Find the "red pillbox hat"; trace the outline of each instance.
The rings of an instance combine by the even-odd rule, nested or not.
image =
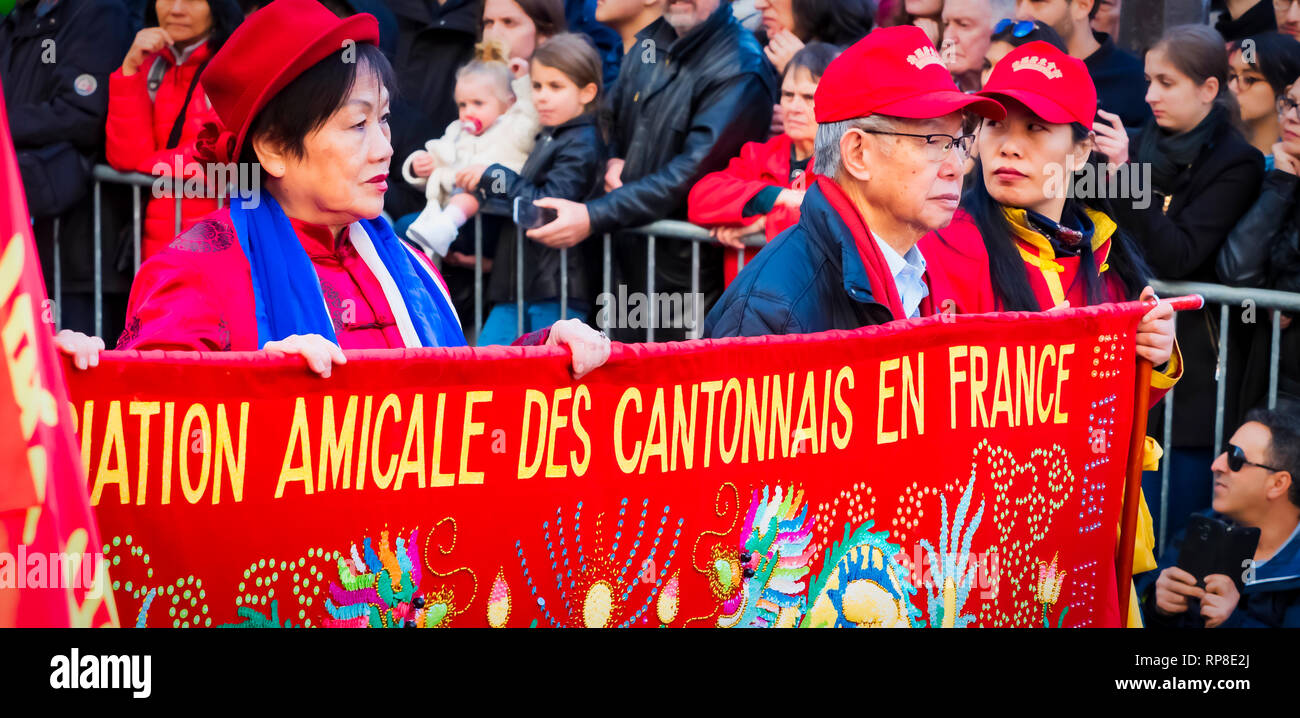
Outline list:
[[[204,91],[226,129],[217,136],[211,131],[199,141],[209,147],[208,157],[221,161],[232,161],[238,158],[252,121],[269,100],[306,70],[344,47],[346,42],[379,44],[378,21],[370,14],[359,14],[341,19],[315,0],[274,0],[248,17],[235,31],[205,68],[201,80]]]

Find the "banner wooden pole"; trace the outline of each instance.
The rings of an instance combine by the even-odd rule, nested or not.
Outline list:
[[[1148,419],[1150,379],[1153,368],[1151,361],[1138,357],[1137,364],[1132,429],[1130,437],[1124,494],[1117,572],[1117,587],[1119,599],[1121,627],[1127,626],[1128,619],[1137,522],[1141,497],[1141,479],[1147,423]]]
[[[1139,357],[1137,361],[1132,425],[1129,446],[1117,566],[1117,587],[1120,611],[1121,627],[1127,626],[1130,604],[1137,521],[1141,496],[1141,481],[1148,416],[1150,405],[1150,380],[1153,369],[1151,362]],[[1203,306],[1203,299],[1198,294],[1166,301],[1174,306],[1175,311],[1195,310]]]

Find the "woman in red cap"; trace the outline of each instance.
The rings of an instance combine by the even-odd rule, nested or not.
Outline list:
[[[340,19],[314,0],[276,0],[249,17],[211,61],[203,77],[205,88],[227,131],[210,128],[200,136],[201,152],[209,161],[250,163],[262,176],[261,184],[232,197],[230,207],[210,214],[143,265],[132,289],[127,324],[118,348],[220,351],[263,349],[302,356],[313,371],[328,377],[333,364],[346,362],[342,349],[464,346],[465,339],[438,271],[396,237],[381,213],[392,153],[387,122],[392,69],[379,48],[376,18],[365,14]],[[518,344],[566,345],[572,350],[574,374],[583,375],[608,359],[608,340],[577,320],[566,320],[521,339]],[[63,335],[59,343],[85,364],[96,340]]]
[[[1076,172],[1095,173],[1104,159],[1093,154],[1097,140],[1091,128],[1097,109],[1096,90],[1084,64],[1048,43],[1035,41],[1009,52],[995,67],[980,95],[999,100],[1009,111],[1005,121],[985,120],[977,142],[979,161],[961,208],[948,228],[927,235],[920,244],[927,257],[933,257],[931,275],[936,306],[961,313],[1044,310],[1154,297],[1154,291],[1145,285],[1150,272],[1133,242],[1116,227],[1105,198],[1089,196],[1083,184],[1076,192]],[[1144,318],[1137,336],[1137,353],[1159,365],[1172,361],[1176,370],[1171,307],[1161,304]]]
[[[1094,172],[1105,159],[1093,154],[1097,138],[1090,129],[1097,112],[1097,92],[1085,65],[1046,42],[1033,42],[1011,51],[995,66],[981,95],[995,99],[1007,109],[1005,121],[986,120],[979,134],[975,179],[951,225],[921,239],[922,252],[930,259],[929,272],[935,306],[946,312],[1038,311],[1156,297],[1146,282],[1150,272],[1135,246],[1110,218],[1106,201],[1074,190],[1076,172]],[[1181,362],[1174,339],[1174,311],[1163,302],[1143,316],[1136,335],[1136,353],[1166,370],[1152,373],[1152,386],[1160,396],[1181,376]],[[1153,523],[1143,499],[1134,572],[1155,568]],[[1129,625],[1139,625],[1135,599],[1130,608]]]

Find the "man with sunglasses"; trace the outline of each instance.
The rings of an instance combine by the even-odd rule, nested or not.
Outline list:
[[[1001,120],[1006,112],[997,101],[960,93],[926,33],[912,25],[877,30],[844,51],[826,70],[816,90],[814,112],[819,126],[814,147],[815,182],[806,190],[799,223],[777,236],[740,272],[705,320],[705,337],[750,336],[805,333],[854,328],[932,314],[924,260],[916,244],[925,233],[948,226],[958,205],[963,177],[974,136],[967,131],[967,112]]]
[[[1240,526],[1258,528],[1261,533],[1252,566],[1243,569],[1244,590],[1239,591],[1233,577],[1220,574],[1197,578],[1177,566],[1178,551],[1172,549],[1162,556],[1159,577],[1147,593],[1146,612],[1150,625],[1177,627],[1300,627],[1300,481],[1300,418],[1283,412],[1256,410],[1249,413],[1246,420],[1211,466],[1214,478],[1213,516]]]

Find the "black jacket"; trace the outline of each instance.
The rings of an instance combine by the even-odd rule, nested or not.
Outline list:
[[[620,82],[619,95],[632,100],[623,107],[615,106],[614,131],[623,157],[622,187],[587,203],[593,234],[639,226],[664,218],[684,219],[688,192],[703,175],[724,168],[746,142],[763,140],[768,134],[777,84],[753,35],[736,21],[729,3],[722,3],[707,20],[668,46],[653,66],[626,74],[623,79],[636,78],[635,82]],[[692,242],[661,238],[654,246],[654,292],[691,292]],[[615,252],[618,281],[634,292],[647,290],[650,257],[644,241],[619,242]],[[699,247],[698,306],[707,308],[722,291],[722,247],[708,244]],[[660,317],[656,340],[684,339],[687,317]],[[623,341],[640,341],[639,332],[621,331],[614,335]],[[643,54],[634,50],[624,61],[639,63]]]
[[[121,63],[131,42],[128,12],[121,0],[61,0],[52,6],[40,7],[37,0],[28,0],[0,20],[0,75],[9,117],[10,129],[30,207],[36,221],[34,231],[52,296],[52,230],[55,216],[59,217],[63,285],[69,291],[90,290],[93,274],[92,227],[93,215],[89,194],[91,165],[103,155],[109,76]],[[112,268],[118,248],[110,236],[111,226],[105,224],[104,267]],[[105,275],[105,290],[123,289],[123,277]],[[47,62],[52,51],[54,62]]]
[[[806,192],[799,222],[776,237],[741,271],[706,317],[704,331],[705,338],[812,333],[836,329],[852,329],[893,321],[889,307],[876,301],[860,255],[848,228],[816,184]]]
[[[1216,283],[1215,264],[1220,248],[1233,228],[1257,198],[1264,173],[1264,158],[1228,123],[1224,121],[1189,168],[1174,181],[1168,212],[1162,211],[1165,196],[1153,191],[1148,208],[1137,209],[1131,200],[1112,201],[1114,219],[1140,246],[1156,278]],[[1178,314],[1177,335],[1185,362],[1184,374],[1176,387],[1174,441],[1175,447],[1204,448],[1213,445],[1219,331],[1217,307]],[[1133,140],[1130,157],[1139,157],[1143,143],[1156,140],[1151,134],[1160,130],[1146,129]],[[1229,397],[1235,396],[1240,375],[1232,366],[1228,367]],[[1235,402],[1227,408],[1228,425],[1234,425]],[[1160,436],[1162,423],[1150,430],[1153,436]],[[1230,343],[1235,345],[1241,338],[1230,334]],[[1164,414],[1158,409],[1152,418]]]
[[[608,156],[605,143],[593,116],[589,113],[552,128],[544,128],[537,138],[535,147],[518,174],[498,163],[487,167],[480,181],[479,193],[492,208],[510,213],[517,198],[521,205],[545,196],[580,201],[594,197],[603,188],[603,170]],[[560,265],[561,251],[524,238],[524,295],[526,302],[558,298],[560,294]],[[493,302],[513,302],[516,298],[516,229],[514,223],[505,223],[498,245],[489,287],[489,299]],[[567,251],[568,298],[585,302],[588,289],[583,252],[576,246]]]
[[[1258,199],[1232,230],[1217,256],[1216,271],[1219,282],[1233,286],[1269,288],[1293,292],[1300,291],[1300,222],[1300,180],[1294,175],[1274,169],[1265,178]],[[1254,324],[1241,395],[1242,407],[1250,407],[1262,403],[1266,397],[1270,357],[1271,313],[1260,309]],[[1280,333],[1279,392],[1300,400],[1300,327],[1294,324]]]
[[[387,0],[387,4],[397,17],[398,29],[397,56],[395,67],[400,92],[424,114],[435,128],[444,128],[458,117],[454,97],[455,74],[458,68],[471,59],[482,19],[483,0],[447,0],[442,6],[435,0]]]
[[[1238,18],[1232,19],[1229,13],[1224,8],[1214,27],[1226,42],[1232,42],[1265,32],[1276,31],[1277,25],[1273,6],[1270,0],[1259,0]],[[1224,5],[1220,2],[1215,5]]]
[[[672,26],[661,16],[636,34],[636,44],[623,56],[617,79],[607,94],[611,114],[615,121],[611,129],[610,146],[611,156],[623,157],[635,123],[631,120],[636,117],[640,100],[639,89],[648,85],[650,76],[661,61],[667,58],[667,48],[678,38]],[[626,87],[634,88],[627,92],[622,91]]]
[[[1147,87],[1143,62],[1133,55],[1119,48],[1107,33],[1094,32],[1095,38],[1102,46],[1084,61],[1097,89],[1099,109],[1119,115],[1125,127],[1131,130],[1142,128],[1151,116],[1151,110],[1145,99]]]
[[[615,125],[632,125],[622,157],[626,162],[621,176],[623,187],[587,204],[594,233],[643,225],[670,215],[683,216],[688,192],[702,175],[725,167],[745,143],[766,138],[776,97],[776,82],[753,35],[736,21],[729,4],[723,3],[707,20],[669,46],[665,57],[648,73],[636,73],[638,77],[647,75],[645,85],[621,87],[621,93],[632,93],[634,110],[614,116]],[[637,54],[626,58],[637,62]]]

